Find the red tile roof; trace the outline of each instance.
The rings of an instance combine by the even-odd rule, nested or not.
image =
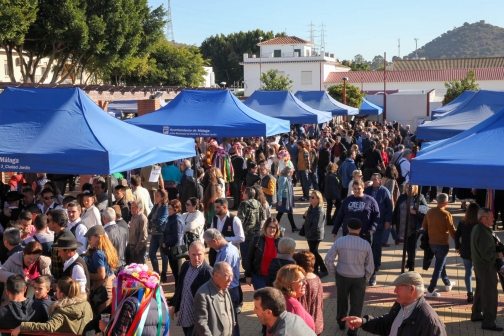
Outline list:
[[[285,37],[280,36],[282,37],[278,37],[256,44],[259,45],[273,45],[294,44],[306,44],[313,45],[315,44],[310,41],[309,41],[293,36],[283,36]]]
[[[386,71],[386,76],[387,82],[442,82],[465,78],[470,69],[447,69],[443,70],[396,70]],[[350,83],[360,83],[383,82],[384,76],[384,71],[351,71],[347,72],[330,72],[325,81],[326,84],[337,83],[341,83],[344,77],[348,77]],[[504,80],[504,68],[485,68],[483,69],[473,69],[477,80]]]
[[[443,59],[408,60],[396,60],[393,64],[393,70],[429,70],[452,69],[458,69],[479,68],[477,69],[486,68],[500,68],[504,67],[504,57],[483,57],[479,58],[465,58]]]

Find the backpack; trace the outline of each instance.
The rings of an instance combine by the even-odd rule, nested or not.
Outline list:
[[[409,175],[409,171],[406,175],[406,176],[403,176],[400,164],[406,160],[405,158],[400,158],[402,159],[398,159],[394,164],[397,170],[398,174],[397,183],[398,185],[402,185],[406,179],[407,174],[408,175]]]

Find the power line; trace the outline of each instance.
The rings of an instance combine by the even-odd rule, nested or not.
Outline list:
[[[171,12],[171,7],[170,0],[168,0],[167,19],[167,32],[166,36],[168,41],[175,42],[174,37],[172,21]]]

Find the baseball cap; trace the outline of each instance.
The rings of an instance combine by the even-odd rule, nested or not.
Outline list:
[[[84,236],[87,238],[93,236],[104,235],[105,233],[104,227],[103,226],[98,224],[92,227],[88,230]]]

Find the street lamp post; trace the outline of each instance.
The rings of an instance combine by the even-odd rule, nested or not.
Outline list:
[[[347,105],[346,104],[346,83],[349,79],[348,77],[344,77],[343,80],[344,84],[343,93],[343,104]]]
[[[262,68],[262,58],[261,47],[261,43],[263,39],[262,35],[261,37],[260,35],[259,38],[258,38],[260,42],[259,44],[259,48],[260,64],[260,70],[259,85],[259,89],[260,87],[261,82]]]

